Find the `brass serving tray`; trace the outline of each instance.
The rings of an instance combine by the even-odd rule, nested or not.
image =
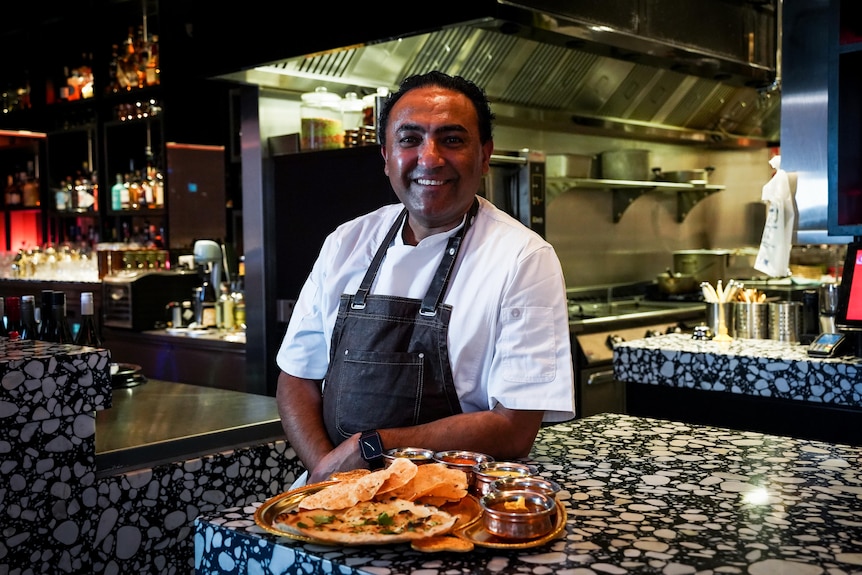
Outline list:
[[[285,531],[275,527],[275,522],[278,515],[296,510],[299,502],[307,496],[337,482],[332,480],[308,485],[284,492],[265,501],[255,512],[254,518],[257,525],[271,533],[304,542],[320,542],[315,539],[296,532]]]
[[[551,532],[541,537],[524,540],[508,540],[488,533],[480,520],[482,513],[481,505],[474,496],[468,495],[459,502],[441,507],[444,511],[461,517],[452,534],[482,547],[505,549],[520,549],[540,546],[554,539],[565,529],[566,513],[564,505],[558,500],[555,525]],[[255,512],[254,517],[256,524],[269,533],[303,542],[332,546],[340,544],[324,541],[296,532],[280,529],[275,526],[276,519],[280,514],[292,512],[298,508],[298,503],[307,496],[337,482],[328,481],[308,485],[279,494],[265,501]]]
[[[292,512],[298,508],[298,504],[307,496],[338,482],[336,481],[328,481],[309,485],[285,492],[266,500],[255,512],[254,518],[257,525],[268,532],[299,541],[324,545],[341,545],[311,537],[297,532],[285,530],[276,527],[276,519],[280,514]],[[458,528],[463,529],[475,523],[481,515],[482,511],[477,499],[469,494],[458,503],[454,503],[440,507],[440,509],[454,516],[459,516]]]

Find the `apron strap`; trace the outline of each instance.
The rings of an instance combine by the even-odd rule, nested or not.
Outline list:
[[[458,253],[463,239],[478,211],[479,203],[476,197],[467,215],[464,225],[456,234],[449,238],[443,257],[421,305],[420,315],[427,316],[434,316],[443,298]],[[351,309],[364,309],[373,281],[385,255],[388,247],[393,241],[407,215],[406,207],[396,219],[376,253],[354,297],[351,305]]]
[[[373,281],[385,255],[388,247],[392,243],[402,224],[408,212],[405,207],[391,227],[383,241],[381,246],[377,251],[354,297],[351,307],[354,309],[365,309],[365,301],[370,291]]]
[[[479,201],[475,198],[467,215],[464,225],[459,232],[449,238],[444,254],[429,288],[421,304],[420,315],[425,316],[435,316],[444,294],[450,278],[452,269],[464,237],[469,229],[478,211]]]

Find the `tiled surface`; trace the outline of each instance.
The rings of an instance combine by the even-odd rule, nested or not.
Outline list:
[[[542,429],[530,457],[542,474],[563,484],[568,513],[565,535],[541,547],[518,550],[477,548],[473,553],[414,553],[407,544],[384,547],[344,547],[307,544],[269,534],[254,524],[253,514],[260,502],[202,516],[196,521],[195,562],[198,574],[406,574],[439,575],[461,573],[505,575],[692,574],[808,575],[862,573],[862,449],[837,445],[606,413]]]
[[[11,424],[22,424],[75,413],[85,413],[111,407],[111,386],[109,369],[110,352],[106,350],[28,340],[11,341],[6,338],[0,338],[0,421],[5,427]]]
[[[198,515],[237,505],[246,505],[281,492],[300,472],[294,451],[283,441],[271,441],[230,449],[221,447],[196,458],[157,465],[126,473],[98,473],[96,463],[96,412],[112,406],[108,351],[30,342],[9,342],[0,338],[0,541],[0,575],[82,574],[193,574],[193,521]],[[139,416],[156,422],[158,406]],[[127,420],[135,413],[123,412]]]
[[[622,381],[732,393],[763,397],[806,401],[835,406],[862,407],[862,360],[855,358],[834,358],[820,359],[807,357],[807,346],[770,340],[750,339],[736,339],[730,342],[695,340],[689,335],[669,334],[618,344],[614,351],[614,371],[617,379]]]

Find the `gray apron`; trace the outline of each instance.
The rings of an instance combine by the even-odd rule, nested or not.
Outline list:
[[[441,303],[461,244],[478,210],[478,201],[474,201],[463,227],[449,239],[443,258],[423,300],[392,296],[369,295],[372,284],[387,251],[407,215],[406,208],[397,218],[375,255],[355,295],[342,294],[332,339],[330,364],[326,375],[323,396],[323,415],[329,437],[336,446],[355,433],[371,429],[413,426],[462,412],[449,361],[447,335],[452,307]]]

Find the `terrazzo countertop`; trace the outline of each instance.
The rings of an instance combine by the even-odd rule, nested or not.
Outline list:
[[[255,524],[254,512],[263,502],[200,516],[195,522],[195,565],[197,574],[367,574],[376,575],[421,574],[568,575],[649,573],[666,575],[701,574],[801,575],[862,573],[862,448],[616,414],[603,414],[542,428],[528,460],[544,475],[562,484],[567,513],[565,529],[559,538],[538,547],[518,549],[481,548],[468,553],[418,553],[406,545],[350,547],[314,545],[270,534]]]
[[[807,346],[773,340],[738,339],[728,342],[719,342],[712,340],[696,340],[686,334],[669,334],[620,343],[614,347],[614,374],[620,381],[742,394],[760,397],[796,400],[845,407],[862,408],[862,359],[850,356],[835,358],[812,358],[807,355]]]

